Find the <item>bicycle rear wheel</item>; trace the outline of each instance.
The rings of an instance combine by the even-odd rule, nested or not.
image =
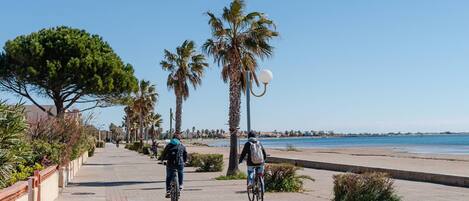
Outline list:
[[[177,173],[176,174],[173,178],[172,182],[171,183],[171,201],[178,201],[180,193],[178,178]]]

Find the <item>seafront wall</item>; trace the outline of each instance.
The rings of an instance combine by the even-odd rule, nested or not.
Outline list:
[[[88,151],[81,155],[81,156],[74,160],[69,162],[65,167],[54,166],[50,166],[40,171],[36,171],[32,177],[29,177],[28,181],[20,181],[9,187],[0,190],[0,201],[54,201],[58,197],[60,188],[64,188],[71,179],[75,176],[78,171],[87,160],[88,158]]]
[[[300,167],[318,169],[335,171],[342,172],[364,173],[365,172],[381,172],[388,173],[392,178],[406,180],[433,183],[461,187],[469,187],[469,177],[453,175],[438,174],[432,173],[421,172],[402,170],[382,168],[352,165],[333,163],[322,162],[305,160],[284,158],[278,157],[269,157],[267,158],[267,162],[272,163],[287,163],[295,165]]]

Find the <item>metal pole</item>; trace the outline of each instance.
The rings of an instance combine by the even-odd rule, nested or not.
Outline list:
[[[251,131],[251,127],[250,110],[250,89],[251,85],[250,76],[250,71],[248,71],[246,75],[246,100],[247,118],[247,131],[248,133]]]

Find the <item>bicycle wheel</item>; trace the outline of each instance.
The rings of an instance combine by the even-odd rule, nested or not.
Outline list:
[[[249,200],[250,201],[254,201],[254,197],[253,190],[252,188],[247,188],[247,192]]]
[[[257,187],[258,187],[258,191],[257,196],[258,194],[257,201],[264,201],[264,191],[262,183],[263,183],[263,179],[260,177],[259,176]]]
[[[179,186],[177,172],[176,174],[173,178],[171,184],[171,201],[178,201],[179,197],[179,190],[180,192]]]

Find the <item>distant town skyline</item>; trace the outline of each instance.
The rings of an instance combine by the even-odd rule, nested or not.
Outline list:
[[[268,68],[275,74],[265,97],[252,99],[252,126],[254,130],[264,131],[307,130],[323,130],[344,133],[431,132],[458,132],[469,131],[469,31],[469,1],[411,1],[399,0],[386,2],[382,1],[344,1],[340,2],[299,0],[295,1],[261,1],[247,1],[248,12],[254,10],[264,12],[276,22],[280,37],[272,43],[275,47],[273,58],[261,62],[260,69]],[[169,129],[169,109],[175,107],[174,94],[166,88],[166,74],[158,64],[163,58],[163,49],[173,49],[187,39],[194,40],[199,48],[211,34],[204,12],[211,11],[218,14],[230,1],[145,1],[90,1],[68,2],[53,0],[37,2],[16,1],[4,2],[0,8],[0,17],[8,21],[0,33],[0,43],[2,47],[7,40],[45,28],[63,25],[83,29],[103,37],[124,61],[133,64],[138,79],[146,79],[155,84],[160,95],[156,110],[163,115],[163,130]],[[191,97],[184,104],[182,129],[202,128],[227,130],[228,110],[228,85],[222,82],[220,75],[221,69],[210,60],[210,68],[197,91],[191,90]],[[94,110],[98,120],[94,125],[122,124],[123,106]],[[14,104],[19,98],[6,92],[0,92],[0,98]],[[246,129],[245,102],[242,98],[241,131]],[[49,100],[41,99],[42,104],[52,104]]]

